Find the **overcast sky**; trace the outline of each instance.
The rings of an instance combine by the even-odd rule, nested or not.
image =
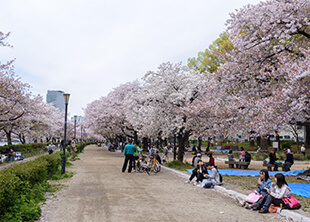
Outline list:
[[[160,63],[169,61],[174,63],[181,62],[186,65],[188,57],[196,57],[198,52],[207,48],[226,28],[225,23],[230,13],[247,4],[257,4],[260,0],[126,0],[20,0],[0,0],[0,32],[12,32],[8,42],[15,48],[0,47],[0,61],[4,62],[15,58],[15,71],[23,80],[31,85],[33,94],[41,94],[45,101],[47,90],[62,90],[71,94],[69,104],[69,114],[74,115],[83,115],[83,109],[89,103],[106,95],[114,88],[121,84],[139,79],[149,70],[156,70]]]

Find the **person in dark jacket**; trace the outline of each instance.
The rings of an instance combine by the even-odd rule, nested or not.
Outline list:
[[[125,147],[124,150],[123,154],[124,153],[125,158],[122,170],[123,174],[125,172],[127,167],[128,162],[129,160],[129,164],[128,173],[131,173],[132,168],[134,159],[134,154],[136,151],[136,147],[132,144],[131,140]]]
[[[287,172],[288,171],[290,171],[290,167],[294,164],[294,160],[293,155],[290,151],[289,149],[285,150],[284,151],[284,152],[286,155],[285,163],[283,165],[283,170]]]
[[[197,164],[197,167],[193,170],[191,175],[190,178],[184,183],[191,183],[191,180],[195,177],[197,178],[195,183],[193,184],[196,185],[201,182],[202,182],[202,180],[206,178],[203,176],[207,173],[207,169],[202,160],[200,159]]]
[[[273,149],[271,152],[270,150],[269,157],[269,164],[274,164],[274,171],[278,171],[278,165],[276,161],[277,160],[279,159],[276,157],[276,153]]]

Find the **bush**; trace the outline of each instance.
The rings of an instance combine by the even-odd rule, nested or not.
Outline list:
[[[36,203],[43,199],[47,185],[46,181],[57,170],[60,165],[61,161],[59,154],[53,154],[40,157],[32,161],[12,166],[1,171],[0,174],[0,221],[27,221],[37,219],[41,213],[39,205]]]
[[[6,211],[9,206],[13,205],[15,199],[19,197],[19,191],[22,185],[22,182],[19,177],[18,177],[12,173],[6,173],[0,172],[0,215],[3,215]]]
[[[23,152],[39,149],[41,149],[47,146],[48,143],[34,143],[32,144],[21,144],[11,145],[1,146],[0,149],[0,153],[4,153],[7,148],[13,147],[16,152]]]
[[[282,149],[290,149],[291,147],[291,143],[289,142],[285,142],[283,143],[282,144]]]

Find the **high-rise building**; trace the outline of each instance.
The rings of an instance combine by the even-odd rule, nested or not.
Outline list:
[[[60,111],[64,111],[65,107],[64,96],[63,97],[64,91],[56,90],[49,90],[47,91],[46,102],[48,103],[52,103],[54,107],[58,108]]]

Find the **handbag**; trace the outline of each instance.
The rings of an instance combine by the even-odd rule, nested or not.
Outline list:
[[[288,194],[290,195],[287,197],[282,198],[282,200],[284,203],[284,207],[288,209],[298,209],[302,206],[300,204],[292,194]]]
[[[254,192],[250,194],[246,197],[246,201],[250,203],[256,203],[259,199],[263,197],[263,195],[258,193],[259,192],[255,191]]]

